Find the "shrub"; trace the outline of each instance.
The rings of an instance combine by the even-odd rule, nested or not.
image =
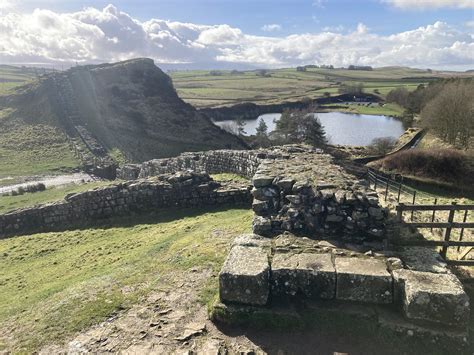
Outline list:
[[[420,177],[424,177],[442,181],[454,182],[467,177],[469,174],[466,163],[467,155],[459,151],[452,149],[432,149],[428,150],[418,149],[413,149],[400,152],[387,157],[375,163],[384,170],[404,174]]]
[[[381,138],[376,138],[373,140],[368,148],[371,154],[378,155],[384,155],[391,151],[395,146],[397,140],[391,137],[379,137]]]

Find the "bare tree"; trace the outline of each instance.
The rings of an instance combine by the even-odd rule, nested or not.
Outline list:
[[[425,127],[431,129],[436,134],[448,143],[467,149],[474,134],[474,88],[473,82],[468,81],[464,82],[455,81],[446,84],[438,94],[425,105],[421,113],[422,122]]]

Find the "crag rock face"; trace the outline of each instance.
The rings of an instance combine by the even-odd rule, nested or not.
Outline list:
[[[38,81],[18,91],[18,93],[1,101],[0,106],[14,108],[14,115],[31,124],[47,124],[62,128],[71,137],[80,137],[93,155],[117,148],[133,161],[141,161],[154,158],[174,156],[182,152],[224,148],[239,149],[245,148],[245,144],[238,138],[218,128],[205,116],[199,113],[191,106],[185,103],[177,96],[170,78],[155,65],[151,59],[136,59],[117,63],[76,67],[64,72],[54,73],[43,77]]]

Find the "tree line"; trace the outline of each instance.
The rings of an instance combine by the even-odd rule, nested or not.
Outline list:
[[[405,117],[419,115],[421,119],[420,123],[425,128],[429,129],[444,141],[461,148],[467,149],[474,137],[474,81],[472,78],[464,79],[455,78],[436,81],[426,85],[419,85],[415,91],[410,92],[405,88],[397,88],[388,93],[387,98],[387,102],[394,102],[405,108]]]

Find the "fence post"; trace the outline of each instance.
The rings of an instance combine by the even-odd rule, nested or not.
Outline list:
[[[460,236],[459,237],[459,241],[462,241],[463,240],[464,228],[461,228]],[[465,210],[464,216],[463,218],[463,222],[464,224],[467,220],[468,210]],[[457,250],[459,253],[460,249],[460,246],[458,246]]]
[[[402,186],[402,184],[403,183],[399,182],[399,186],[398,193],[397,202],[400,202],[400,198]]]
[[[414,190],[413,195],[412,205],[416,204],[415,203],[416,195],[416,190]],[[412,208],[411,215],[411,221],[413,221],[414,210]]]
[[[433,210],[431,221],[433,223],[435,219],[435,216],[436,210]],[[437,198],[435,198],[434,203],[434,205],[437,205]],[[431,232],[433,232],[433,228],[431,226]]]
[[[449,242],[452,228],[451,225],[454,219],[455,210],[453,208],[451,211],[450,209],[448,220],[449,225],[446,229],[444,240],[445,242]],[[442,247],[441,256],[445,259],[446,259],[448,246],[446,245]],[[455,202],[452,202],[453,207],[454,206],[458,203]]]
[[[385,197],[385,201],[387,201],[387,198],[389,186],[389,179],[387,176],[386,180],[386,184]]]
[[[397,213],[397,219],[400,223],[401,222],[403,221],[403,217],[402,215],[404,208],[403,210],[404,204],[402,203],[398,203],[400,204],[396,207]]]

